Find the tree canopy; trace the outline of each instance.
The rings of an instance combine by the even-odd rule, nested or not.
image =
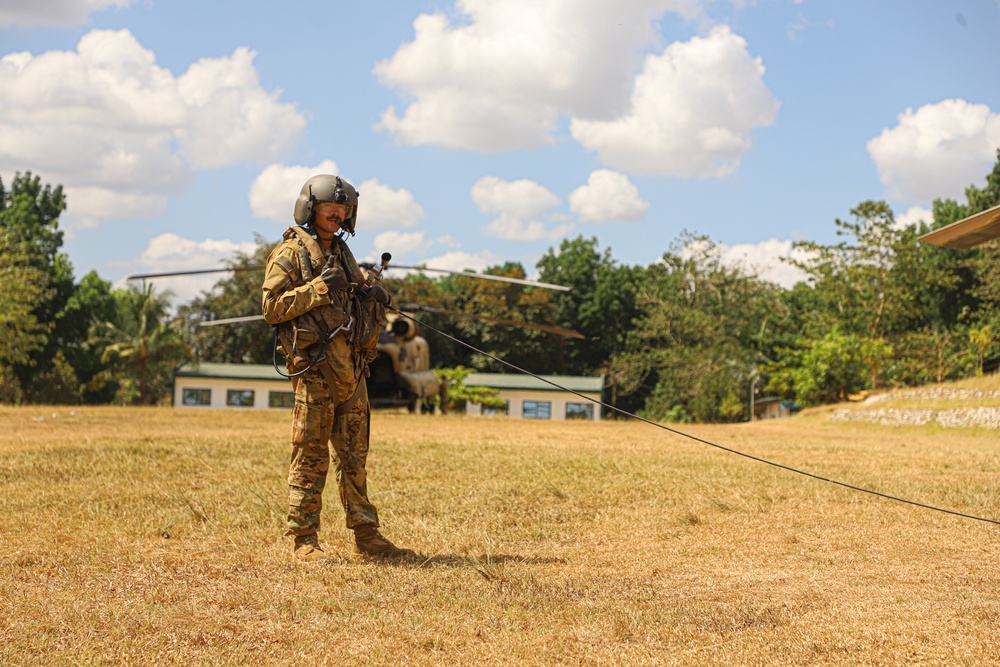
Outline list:
[[[846,400],[875,388],[939,382],[994,370],[1000,363],[1000,247],[996,240],[971,251],[957,251],[919,243],[919,235],[1000,204],[1000,152],[984,187],[969,186],[964,202],[935,199],[931,219],[901,226],[886,201],[864,200],[832,224],[840,238],[836,243],[799,242],[793,262],[807,278],[787,290],[762,279],[749,267],[724,261],[719,243],[685,231],[654,262],[643,267],[622,264],[594,238],[565,239],[538,259],[538,279],[572,287],[568,293],[478,280],[457,274],[434,279],[417,273],[384,282],[398,306],[413,313],[429,325],[483,350],[484,355],[428,333],[432,363],[441,373],[463,375],[471,369],[512,373],[492,356],[540,374],[604,375],[607,402],[658,420],[725,422],[749,420],[752,400],[769,394],[810,404]],[[261,267],[274,244],[258,236],[254,252],[234,255],[229,264],[235,270],[192,301],[172,307],[170,293],[159,293],[150,285],[114,290],[93,271],[74,284],[71,263],[63,253],[58,218],[68,205],[60,186],[44,185],[38,176],[17,173],[8,190],[0,187],[0,373],[0,401],[154,403],[167,400],[170,371],[180,359],[270,364],[273,338],[263,322],[202,328],[200,321],[259,314],[261,273]],[[579,340],[487,320],[512,320],[576,330],[585,336]],[[529,272],[517,262],[487,268],[487,273],[522,278]]]

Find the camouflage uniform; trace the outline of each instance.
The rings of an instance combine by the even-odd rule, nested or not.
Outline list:
[[[368,498],[365,469],[369,446],[370,409],[365,382],[365,368],[377,353],[377,335],[385,316],[383,307],[372,301],[359,301],[350,288],[331,291],[319,275],[331,254],[351,282],[360,282],[360,270],[345,243],[335,241],[329,253],[302,229],[293,227],[286,231],[283,242],[274,249],[267,260],[263,290],[262,309],[266,322],[278,325],[279,350],[285,357],[289,375],[306,369],[315,353],[322,351],[323,360],[292,380],[295,392],[292,432],[292,451],[289,475],[289,510],[286,535],[307,536],[319,531],[323,492],[332,455],[336,457],[337,477],[348,528],[379,525],[377,510]],[[337,332],[330,340],[322,342],[330,332]]]

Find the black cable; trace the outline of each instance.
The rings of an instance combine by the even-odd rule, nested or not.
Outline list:
[[[388,309],[438,334],[519,372],[532,377],[563,391],[567,392],[621,414],[672,433],[741,457],[845,488],[873,495],[889,500],[978,521],[1000,525],[1000,520],[993,519],[972,515],[911,500],[828,478],[759,457],[703,439],[634,414],[560,385],[554,382],[497,357],[453,336],[417,320],[389,305]]]

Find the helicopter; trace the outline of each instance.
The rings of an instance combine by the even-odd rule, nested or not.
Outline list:
[[[923,242],[950,248],[967,250],[987,242],[1000,236],[1000,206],[996,206],[958,221],[936,230],[923,235],[917,239]]]
[[[388,312],[386,325],[379,335],[376,358],[369,364],[368,393],[372,409],[386,408],[407,409],[411,412],[432,413],[436,409],[442,413],[446,412],[448,381],[439,379],[432,369],[430,347],[415,316],[421,313],[438,316],[471,318],[496,324],[531,329],[571,338],[584,339],[583,334],[561,327],[513,320],[419,305],[401,306],[397,312]],[[513,277],[397,264],[392,268],[424,273],[440,273],[557,291],[569,291],[571,287]],[[263,265],[253,265],[223,268],[159,273],[134,274],[126,277],[125,281],[146,280],[205,274],[245,271],[263,271]],[[199,327],[222,326],[254,321],[263,321],[263,315],[244,316],[201,321]],[[380,274],[392,257],[384,253],[381,266],[368,262],[359,263],[367,278],[373,272]]]

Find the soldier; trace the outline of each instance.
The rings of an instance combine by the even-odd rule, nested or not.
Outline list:
[[[354,554],[393,557],[413,555],[413,550],[398,548],[380,534],[378,514],[367,495],[366,462],[369,449],[370,408],[365,381],[367,365],[376,356],[378,334],[384,321],[384,308],[392,299],[377,281],[370,285],[344,240],[346,234],[354,235],[359,195],[351,184],[335,175],[317,175],[305,182],[295,203],[294,220],[299,226],[290,227],[268,258],[263,286],[262,311],[267,323],[278,326],[278,350],[284,355],[295,393],[292,429],[292,451],[289,475],[289,510],[286,535],[294,536],[294,555],[309,562],[327,557],[318,543],[323,492],[332,455],[336,462],[337,479],[347,527],[354,531]]]

